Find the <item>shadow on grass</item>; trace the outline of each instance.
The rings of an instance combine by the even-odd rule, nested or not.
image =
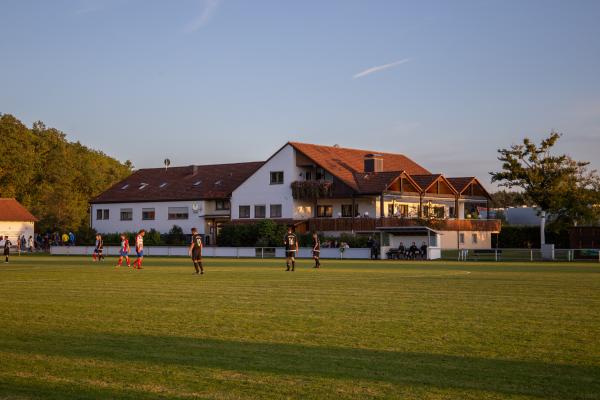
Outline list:
[[[398,385],[414,384],[440,388],[469,389],[488,391],[504,394],[516,394],[557,398],[600,398],[600,366],[582,366],[481,358],[333,347],[316,347],[294,344],[260,343],[164,336],[141,336],[106,334],[75,335],[55,334],[50,335],[34,334],[21,339],[5,337],[0,342],[0,351],[5,351],[75,358],[91,358],[109,361],[128,362],[143,362],[155,365],[209,368],[247,372],[256,372],[286,376],[320,377],[344,380],[363,380]],[[17,388],[10,392],[5,380],[3,387],[9,393],[18,393]]]

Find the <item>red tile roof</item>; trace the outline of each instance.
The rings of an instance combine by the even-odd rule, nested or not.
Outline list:
[[[383,160],[383,172],[397,172],[398,176],[402,170],[409,174],[429,174],[429,171],[424,168],[404,155],[377,151],[346,148],[331,146],[326,146],[295,142],[288,142],[291,146],[304,155],[352,188],[359,191],[360,184],[356,181],[356,173],[364,173],[364,157],[368,154],[378,154],[382,156]]]
[[[13,198],[0,198],[0,221],[18,221],[33,222],[37,221],[37,218],[31,214],[28,210],[17,201]]]
[[[355,173],[354,177],[358,190],[362,194],[379,194],[387,189],[402,173],[402,171],[388,171],[390,172],[367,173]]]
[[[243,163],[178,167],[141,169],[135,172],[127,178],[116,184],[89,202],[91,203],[108,203],[162,201],[200,200],[205,199],[221,199],[228,198],[232,192],[236,188],[259,168],[265,162],[249,162]]]

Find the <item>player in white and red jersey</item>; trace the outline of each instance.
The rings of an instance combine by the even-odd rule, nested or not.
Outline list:
[[[130,247],[129,242],[125,234],[121,234],[120,236],[121,240],[121,246],[119,252],[119,258],[118,263],[116,267],[117,268],[121,266],[123,258],[127,259],[126,260],[127,266],[130,267],[130,262],[129,255]]]
[[[137,236],[136,235],[135,246],[137,257],[137,258],[134,263],[134,268],[141,269],[142,269],[143,255],[144,257],[143,250],[143,238],[145,234],[145,230],[143,229],[141,230],[140,230]]]

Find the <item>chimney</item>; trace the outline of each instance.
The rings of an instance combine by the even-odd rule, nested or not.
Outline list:
[[[197,165],[193,165],[192,168],[192,176],[195,176],[198,172],[198,167]]]
[[[379,154],[366,154],[364,157],[364,173],[383,172],[383,156]]]

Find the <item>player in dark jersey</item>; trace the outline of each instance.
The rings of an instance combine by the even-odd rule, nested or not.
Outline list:
[[[4,239],[4,248],[3,253],[5,257],[5,263],[9,263],[10,247],[12,244],[9,239],[8,236],[5,236]]]
[[[103,240],[101,235],[97,233],[96,237],[95,248],[92,257],[93,257],[93,261],[101,261],[104,259],[103,252]]]
[[[203,247],[202,240],[202,236],[198,233],[196,228],[192,228],[191,233],[192,231],[192,239],[190,247],[188,252],[193,262],[195,270],[195,274],[202,274],[204,273],[202,261],[202,251]]]
[[[286,264],[287,268],[286,271],[290,271],[290,263],[291,265],[291,271],[295,271],[295,259],[298,249],[298,243],[297,236],[293,232],[292,226],[289,226],[287,232],[284,238],[284,243],[286,251]]]
[[[313,238],[313,259],[315,260],[315,264],[314,268],[320,268],[320,240],[317,233],[315,231],[312,236]]]

